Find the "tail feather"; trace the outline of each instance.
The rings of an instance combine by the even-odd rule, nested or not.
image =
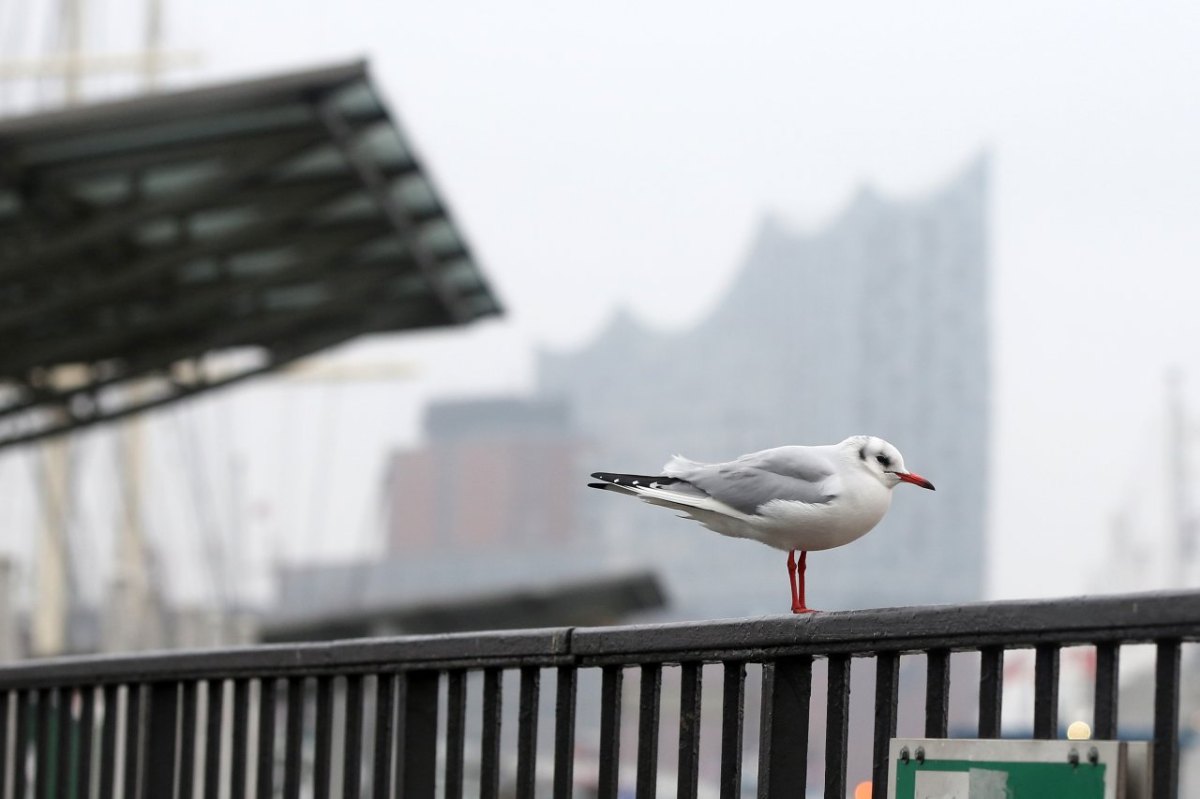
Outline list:
[[[590,474],[592,478],[603,481],[599,484],[589,484],[590,487],[607,488],[614,485],[620,487],[631,486],[655,488],[663,488],[683,482],[675,478],[660,475],[656,476],[615,473],[597,472]]]
[[[687,475],[704,465],[678,454],[672,456],[664,466],[663,471],[665,475],[685,480]]]
[[[709,494],[682,477],[667,475],[641,475],[617,473],[595,472],[590,476],[599,482],[588,483],[589,487],[630,495],[650,504],[681,512],[680,518],[691,519],[718,533],[739,537],[749,537],[741,526],[746,520],[745,515],[736,510],[713,499]],[[677,456],[668,466],[668,471],[677,468],[683,469],[700,465]]]

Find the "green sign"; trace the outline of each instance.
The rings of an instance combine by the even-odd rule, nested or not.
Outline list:
[[[962,760],[925,760],[923,764],[911,759],[907,762],[898,759],[892,764],[896,771],[896,799],[1105,799],[1105,764],[1034,763]]]
[[[891,740],[888,799],[1119,799],[1149,799],[1149,743],[1110,741],[916,739],[895,739]]]

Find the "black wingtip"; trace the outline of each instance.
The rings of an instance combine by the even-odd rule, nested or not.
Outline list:
[[[598,489],[607,489],[609,484],[604,483],[587,483],[588,487]]]

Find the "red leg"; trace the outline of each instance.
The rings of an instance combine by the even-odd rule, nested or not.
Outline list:
[[[802,551],[798,565],[798,588],[799,602],[803,612],[808,612],[805,597],[805,583],[806,569],[807,551]]]
[[[795,552],[793,549],[789,554],[787,563],[789,576],[789,583],[791,594],[792,608],[792,612],[797,613],[802,612],[802,606],[798,597],[798,591],[796,581],[796,576],[797,566],[795,558]]]
[[[805,579],[807,551],[801,551],[799,562],[794,567],[791,560],[793,553],[789,554],[789,570],[793,572],[793,579],[797,582],[793,587],[793,613],[808,613],[814,611],[806,606],[805,597]]]

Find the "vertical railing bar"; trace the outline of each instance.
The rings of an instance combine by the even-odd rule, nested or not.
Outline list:
[[[28,690],[19,690],[17,694],[16,715],[14,726],[13,757],[13,796],[17,799],[24,799],[27,792],[27,770],[29,725],[30,715],[33,711],[30,698],[33,692]]]
[[[1118,713],[1119,644],[1111,641],[1097,644],[1095,653],[1096,659],[1093,730],[1093,737],[1103,740],[1113,740],[1117,739]]]
[[[393,737],[393,773],[392,777],[395,793],[399,796],[404,796],[406,756],[406,741],[407,729],[406,725],[407,699],[409,684],[408,675],[405,671],[397,674],[396,681],[396,699],[397,719]]]
[[[38,692],[38,716],[35,749],[34,796],[38,799],[48,799],[51,795],[50,790],[53,783],[54,765],[52,761],[53,696],[57,691],[46,688]]]
[[[284,799],[300,799],[300,794],[302,771],[302,748],[303,742],[306,678],[301,676],[287,678],[287,709],[286,713],[283,794]]]
[[[259,681],[260,694],[259,699],[258,738],[256,774],[257,798],[262,799],[271,799],[274,795],[275,757],[275,731],[277,716],[276,708],[278,688],[277,679],[270,677],[262,677]]]
[[[804,795],[807,775],[812,668],[812,656],[803,655],[782,658],[763,664],[762,683],[762,706],[760,722],[760,748],[758,796],[762,799],[779,799]]]
[[[927,666],[926,683],[925,738],[946,738],[948,731],[949,698],[950,686],[950,652],[946,649],[936,649],[926,652]]]
[[[142,787],[139,778],[142,768],[142,701],[143,685],[138,683],[129,683],[126,687],[125,722],[123,799],[139,799],[142,795]],[[157,799],[157,797],[147,797],[147,799]]]
[[[389,799],[392,795],[392,749],[395,720],[395,685],[396,677],[394,673],[379,673],[376,677],[376,699],[375,746],[373,768],[373,792],[375,799]]]
[[[199,684],[193,680],[187,680],[182,685],[182,709],[180,714],[179,749],[179,799],[192,799],[194,791],[198,696]]]
[[[345,730],[343,786],[343,799],[361,799],[361,778],[363,770],[363,753],[362,748],[363,726],[363,677],[357,674],[347,675],[346,682]]]
[[[722,736],[721,747],[720,788],[721,799],[739,799],[741,792],[742,752],[744,725],[744,690],[746,671],[745,663],[740,661],[730,661],[723,664]]]
[[[405,684],[402,717],[404,746],[400,755],[399,775],[400,785],[399,794],[407,799],[433,799],[436,793],[437,771],[437,740],[440,673],[432,670],[407,671],[402,675]]]
[[[9,749],[10,737],[9,739],[10,713],[12,705],[11,699],[13,692],[9,690],[2,690],[0,694],[0,797],[8,799],[9,776],[12,772],[10,766]]]
[[[316,716],[315,723],[315,743],[313,777],[314,781],[312,792],[313,799],[329,799],[331,784],[333,697],[333,676],[323,675],[317,678]]]
[[[95,725],[96,689],[92,686],[86,686],[80,690],[81,708],[79,724],[77,760],[78,778],[75,799],[90,799],[91,795]]]
[[[1154,730],[1152,758],[1153,792],[1155,799],[1177,799],[1179,774],[1179,727],[1181,660],[1181,642],[1177,639],[1157,641],[1156,653],[1154,703]]]
[[[610,665],[602,668],[601,711],[599,753],[599,766],[597,799],[616,799],[618,791],[619,771],[620,724],[622,697],[623,667],[616,665]]]
[[[101,738],[99,758],[99,776],[98,795],[99,799],[112,799],[115,789],[117,743],[119,715],[119,685],[110,684],[103,687],[103,702],[104,714],[101,729]]]
[[[221,760],[223,721],[226,689],[225,680],[221,678],[207,680],[207,710],[205,740],[204,777],[204,799],[220,799],[221,785]]]
[[[980,670],[978,704],[978,738],[988,739],[999,738],[1001,731],[1001,720],[1003,697],[1003,679],[1004,651],[1003,647],[985,647],[980,649]]]
[[[250,681],[244,677],[235,680],[233,685],[232,736],[230,751],[230,799],[245,799],[247,783],[247,764],[249,752],[249,723]]]
[[[1055,644],[1044,644],[1036,647],[1035,662],[1034,731],[1034,739],[1056,739],[1058,732],[1058,706],[1060,647]]]
[[[517,796],[530,797],[534,795],[536,781],[537,733],[538,712],[540,696],[540,668],[536,666],[525,666],[520,669],[520,681],[518,710]]]
[[[462,799],[463,789],[465,737],[466,687],[466,673],[461,670],[451,670],[447,677],[447,709],[445,770],[444,774],[445,790],[445,799]]]
[[[558,667],[556,677],[555,734],[554,757],[553,799],[569,799],[572,795],[574,772],[575,719],[577,695],[577,667],[572,665]]]
[[[847,762],[850,680],[850,660],[848,655],[840,654],[828,657],[828,675],[825,773],[825,799],[845,799],[847,779]]]
[[[662,670],[661,664],[654,663],[643,665],[640,673],[637,768],[636,777],[636,796],[640,799],[655,799],[657,787],[658,769],[658,755]]]
[[[177,773],[176,741],[180,739],[177,728],[180,697],[179,682],[156,682],[150,684],[145,700],[147,704],[146,713],[147,732],[145,739],[146,752],[141,770],[141,792],[149,799],[175,796],[176,787],[180,789],[179,796],[190,796],[190,792],[184,792],[182,767]],[[132,792],[126,791],[126,795],[133,796]],[[177,774],[181,782],[177,786]],[[186,718],[186,704],[183,713]]]
[[[701,724],[702,696],[702,663],[692,661],[681,663],[680,725],[679,730],[677,791],[677,799],[696,799],[699,787],[699,755]]]
[[[502,680],[503,672],[497,668],[484,669],[484,677],[482,719],[481,779],[480,795],[481,799],[498,799],[499,793],[500,746],[502,699]]]
[[[56,762],[52,795],[64,799],[68,799],[68,794],[71,789],[71,782],[77,778],[78,772],[74,760],[73,736],[74,725],[72,709],[76,689],[68,686],[63,686],[57,691],[56,718]]]
[[[889,756],[890,740],[896,735],[898,715],[899,657],[897,652],[881,652],[876,656],[875,683],[875,714],[872,773],[872,785],[880,788],[873,792],[881,799],[888,783],[890,767]]]

